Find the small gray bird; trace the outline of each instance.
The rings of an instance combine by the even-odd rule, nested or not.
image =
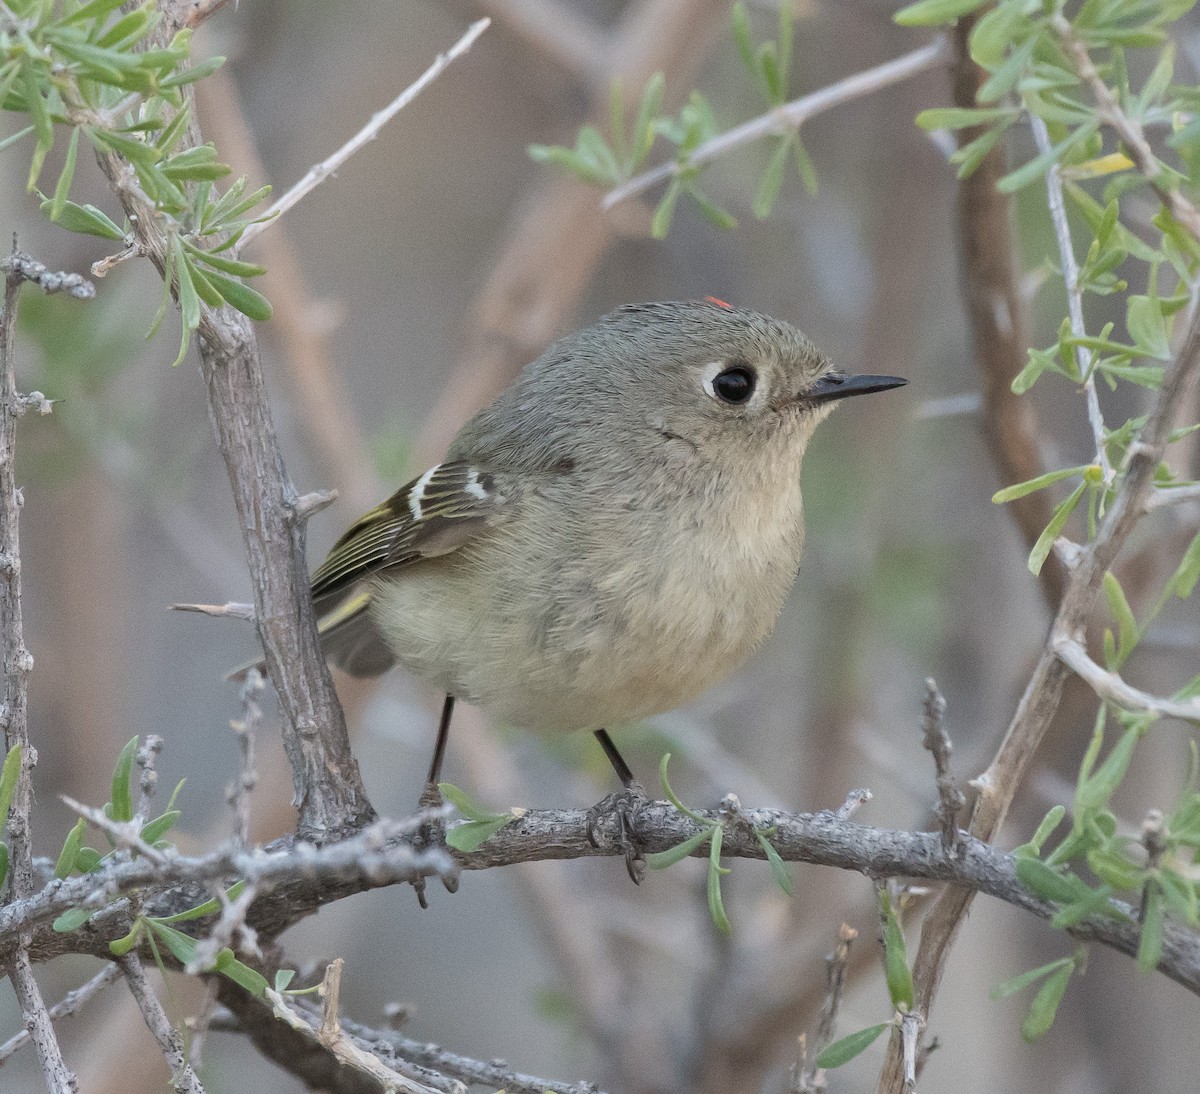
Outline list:
[[[446,457],[353,524],[311,578],[324,646],[332,662],[356,676],[376,675],[397,662],[447,695],[429,781],[437,782],[454,700],[472,702],[502,723],[534,731],[593,730],[627,789],[634,777],[604,730],[675,708],[735,671],[770,632],[796,574],[803,543],[800,461],[815,427],[841,398],[896,388],[907,381],[891,376],[849,376],[837,371],[803,334],[784,322],[711,300],[628,305],[554,344],[459,432]]]

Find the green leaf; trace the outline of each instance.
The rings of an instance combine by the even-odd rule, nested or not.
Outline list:
[[[718,206],[694,184],[689,182],[685,188],[697,203],[702,213],[709,222],[715,227],[722,230],[729,230],[737,227],[737,220],[729,213]]]
[[[51,221],[57,221],[61,215],[68,199],[70,188],[74,177],[79,141],[79,128],[74,128],[70,138],[63,168],[56,185],[54,196],[51,202],[49,217]]]
[[[226,946],[218,953],[215,963],[216,970],[255,996],[262,997],[269,986],[267,980],[256,970],[237,959],[232,950]]]
[[[974,11],[983,5],[988,0],[921,0],[894,13],[893,20],[901,26],[913,26],[936,25],[949,22]]]
[[[763,174],[756,192],[753,208],[754,216],[760,220],[769,217],[779,194],[787,165],[791,142],[791,138],[786,136],[780,138]]]
[[[21,769],[22,744],[15,744],[9,749],[0,772],[0,830],[6,825],[9,811]]]
[[[1067,478],[1082,474],[1087,470],[1089,465],[1078,466],[1049,472],[1030,480],[1001,489],[992,496],[992,503],[1001,504],[1014,500],[1045,488],[1057,482]]]
[[[1035,544],[1028,561],[1028,568],[1035,576],[1039,574],[1056,540],[1061,533],[1068,519],[1081,498],[1087,486],[1086,482],[1079,485],[1070,496],[1057,506],[1048,525]]]
[[[712,830],[707,878],[707,901],[711,920],[717,929],[727,935],[731,933],[731,927],[723,905],[720,880],[722,874],[727,874],[731,870],[721,867],[720,862],[724,828],[718,823]]]
[[[664,239],[668,233],[678,199],[682,189],[682,183],[677,175],[672,180],[658,206],[652,219],[651,232],[652,237],[656,239]]]
[[[145,921],[139,917],[135,922],[133,927],[127,935],[109,943],[109,950],[115,956],[123,956],[130,952],[139,942],[143,932],[143,925]]]
[[[750,75],[757,75],[757,67],[755,59],[753,42],[750,31],[746,6],[740,0],[731,8],[731,23],[733,36],[743,63]]]
[[[237,277],[251,277],[265,274],[266,267],[252,263],[233,259],[204,250],[185,238],[181,238],[182,245],[187,252],[196,259],[225,273]]]
[[[1179,565],[1168,586],[1178,599],[1186,599],[1190,597],[1200,577],[1200,532],[1197,532],[1189,544]]]
[[[819,1068],[830,1070],[840,1067],[860,1054],[873,1044],[885,1030],[891,1026],[891,1022],[885,1022],[864,1029],[835,1041],[820,1052],[815,1062]]]
[[[618,162],[623,165],[628,164],[629,154],[625,141],[624,104],[623,85],[619,76],[612,80],[609,99],[609,117],[610,133],[612,148]]]
[[[105,18],[121,6],[124,0],[90,0],[72,12],[63,16],[60,21],[61,25],[66,26],[94,20],[101,24]]]
[[[195,961],[198,945],[197,940],[155,919],[144,920],[155,934],[161,939],[176,959],[185,966]]]
[[[1116,664],[1108,667],[1117,668],[1126,659],[1139,639],[1139,630],[1128,601],[1118,580],[1110,571],[1106,571],[1103,580],[1105,593],[1111,613],[1118,626]]]
[[[134,808],[130,784],[133,765],[139,739],[136,734],[122,749],[115,766],[111,785],[110,818],[118,822],[128,822],[134,817]]]
[[[712,823],[703,829],[675,846],[664,851],[646,854],[645,859],[648,867],[652,869],[664,869],[690,856],[692,852],[712,837],[715,829],[720,828],[719,824]]]
[[[1051,1028],[1058,1008],[1075,967],[1075,963],[1071,962],[1051,974],[1033,1000],[1021,1028],[1022,1037],[1029,1043],[1037,1041]]]
[[[24,88],[26,103],[37,137],[37,142],[27,180],[27,191],[31,192],[35,190],[46,157],[53,145],[53,126],[47,105],[41,94],[33,61],[28,60],[23,68]]]
[[[1154,971],[1162,955],[1163,931],[1162,898],[1157,884],[1151,881],[1147,883],[1144,899],[1141,929],[1137,959],[1138,968],[1144,972]]]
[[[56,863],[54,874],[55,878],[66,878],[75,870],[78,855],[86,828],[86,821],[81,817],[69,832]]]
[[[222,903],[218,898],[214,897],[186,910],[164,917],[153,917],[153,922],[161,924],[172,924],[196,920],[211,915],[217,914],[222,909]],[[238,880],[226,892],[226,898],[230,901],[236,900],[245,887],[245,880]]]
[[[1079,784],[1076,794],[1075,805],[1077,815],[1087,815],[1101,809],[1106,805],[1124,777],[1132,757],[1133,750],[1142,734],[1141,729],[1135,726],[1126,731],[1094,774]]]
[[[125,234],[110,218],[94,205],[88,204],[81,205],[68,200],[64,204],[58,218],[60,226],[72,232],[92,235],[124,243]],[[49,217],[52,202],[47,198],[40,203],[40,210]]]
[[[884,933],[886,981],[893,1006],[897,1009],[911,1010],[914,999],[914,988],[911,971],[908,964],[904,939],[892,902],[884,890],[881,894],[880,904],[885,917]]]
[[[296,970],[284,968],[276,971],[274,979],[274,990],[281,993],[285,991],[296,975]]]
[[[1142,295],[1133,295],[1128,298],[1126,323],[1131,338],[1140,351],[1145,355],[1159,360],[1169,360],[1172,355],[1166,325],[1159,302],[1151,297]]]
[[[514,819],[513,815],[507,814],[492,820],[470,820],[447,829],[446,843],[454,849],[467,853],[474,851]]]
[[[665,753],[661,758],[659,767],[660,783],[665,795],[674,807],[701,825],[710,825],[714,822],[685,806],[675,793],[669,783],[667,773],[671,753]]]
[[[1058,904],[1072,903],[1079,897],[1081,887],[1086,888],[1078,878],[1060,873],[1040,860],[1026,857],[1017,858],[1015,865],[1018,879],[1042,898]]]
[[[991,989],[990,996],[993,1001],[998,1001],[1018,993],[1044,977],[1066,966],[1074,966],[1073,958],[1062,958],[1025,972],[1014,977]]]
[[[253,320],[262,322],[270,319],[272,314],[272,306],[264,296],[249,286],[211,270],[204,275],[220,294],[224,300],[237,310]]]
[[[962,180],[973,174],[983,160],[994,148],[1006,131],[1006,127],[1001,125],[987,131],[960,148],[951,155],[950,162],[957,165],[957,177]]]
[[[26,136],[34,132],[34,127],[30,125],[21,129],[7,137],[0,140],[0,151],[3,151]],[[0,103],[4,100],[0,97]]]
[[[630,144],[631,161],[629,166],[631,171],[643,162],[650,152],[655,136],[653,124],[660,110],[665,86],[665,76],[660,72],[653,75],[643,90]]]
[[[160,80],[158,84],[160,89],[167,89],[179,87],[206,78],[223,66],[226,60],[225,56],[214,56],[192,64],[186,68],[182,68]]]
[[[1064,818],[1066,811],[1064,806],[1056,805],[1050,809],[1039,825],[1034,834],[1028,842],[1014,849],[1013,854],[1017,856],[1030,857],[1036,857],[1040,854],[1042,846]]]
[[[815,166],[800,136],[796,133],[792,142],[792,147],[798,171],[804,185],[810,196],[816,197],[818,192],[818,179]]]
[[[52,928],[56,933],[68,933],[81,927],[91,916],[92,912],[88,908],[77,907],[69,910],[61,914],[53,921]]]
[[[998,190],[1003,193],[1013,193],[1045,175],[1053,163],[1060,160],[1066,153],[1096,132],[1100,123],[1094,119],[1077,128],[1056,145],[1015,170],[1003,176],[996,184]]]
[[[148,822],[141,830],[141,838],[146,842],[152,845],[157,843],[171,829],[182,814],[180,810],[168,810],[153,820]]]
[[[438,788],[443,797],[456,807],[462,816],[469,820],[489,822],[502,819],[506,821],[511,819],[511,814],[506,812],[500,813],[484,809],[459,788],[447,782],[440,782]]]
[[[915,118],[915,124],[926,131],[943,130],[950,130],[981,125],[1002,119],[1010,119],[1016,117],[1016,112],[1008,108],[935,108],[921,111]]]
[[[770,842],[765,833],[755,830],[754,835],[764,850],[774,878],[779,887],[789,896],[794,896],[794,883],[787,865]]]
[[[102,860],[100,853],[90,846],[80,847],[76,860],[75,868],[81,873],[90,873],[98,868]]]

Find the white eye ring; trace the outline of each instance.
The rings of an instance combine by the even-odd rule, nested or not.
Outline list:
[[[705,392],[716,401],[729,406],[745,406],[753,401],[759,386],[756,370],[749,365],[738,361],[714,361],[703,366],[701,377]],[[734,374],[744,386],[740,389],[724,384],[725,391],[718,388],[718,381],[727,374]]]

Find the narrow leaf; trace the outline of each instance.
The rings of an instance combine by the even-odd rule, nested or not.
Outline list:
[[[754,834],[764,850],[774,878],[779,887],[789,896],[794,896],[794,883],[790,872],[786,864],[764,833],[756,830]]]
[[[816,1063],[819,1068],[830,1070],[840,1067],[860,1054],[878,1039],[881,1034],[891,1026],[890,1021],[863,1029],[840,1039],[827,1046],[817,1057]]]
[[[56,933],[68,933],[79,928],[90,918],[92,912],[86,908],[73,908],[61,914],[53,921],[52,928]]]
[[[1148,881],[1145,895],[1137,961],[1139,969],[1144,972],[1154,971],[1162,955],[1163,931],[1162,897],[1157,884]]]
[[[1074,509],[1080,500],[1087,485],[1086,482],[1080,484],[1072,494],[1056,507],[1051,520],[1035,544],[1028,561],[1028,568],[1034,575],[1038,575],[1056,540],[1061,533]]]
[[[897,24],[905,26],[938,25],[954,20],[981,7],[987,0],[920,0],[895,13],[893,19]]]
[[[779,194],[787,165],[791,142],[791,137],[781,137],[778,142],[759,183],[753,205],[754,216],[758,219],[765,219],[770,215]]]
[[[1037,1041],[1051,1028],[1058,1008],[1075,967],[1072,961],[1052,974],[1036,995],[1021,1028],[1022,1037],[1028,1042]]]
[[[22,745],[16,744],[9,749],[0,772],[0,830],[6,825],[10,807],[20,773],[21,767]]]
[[[1062,958],[1025,972],[992,988],[989,994],[995,1002],[1020,992],[1034,983],[1067,965],[1073,965],[1072,958]]]
[[[54,876],[61,879],[69,876],[76,867],[76,862],[86,828],[86,821],[80,817],[67,836],[55,866]]]
[[[115,766],[111,784],[110,815],[114,821],[125,822],[132,820],[134,812],[130,783],[133,764],[139,739],[135,735],[122,749]]]
[[[652,869],[664,869],[690,856],[692,852],[712,837],[715,829],[720,827],[717,823],[703,829],[675,846],[664,851],[647,854],[645,858],[648,867]]]
[[[712,831],[707,879],[707,899],[710,916],[714,925],[718,930],[727,935],[731,933],[731,926],[724,909],[721,891],[721,874],[730,872],[720,866],[720,860],[724,828],[718,823]]]
[[[440,782],[438,788],[444,798],[454,805],[463,816],[469,820],[490,822],[500,819],[508,820],[512,814],[500,813],[484,809],[459,788],[447,782]]]
[[[79,142],[79,129],[74,127],[69,142],[63,168],[57,182],[50,209],[50,221],[58,221],[66,204],[74,175]]]
[[[446,843],[454,849],[467,853],[474,851],[515,818],[510,813],[491,820],[471,820],[451,827],[446,834]]]
[[[1014,500],[1045,488],[1058,481],[1081,474],[1087,469],[1087,464],[1074,467],[1048,472],[1033,479],[1004,488],[996,492],[991,499],[995,504],[1002,504]]]

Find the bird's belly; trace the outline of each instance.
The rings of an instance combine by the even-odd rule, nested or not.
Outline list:
[[[476,704],[504,724],[535,731],[590,729],[633,722],[680,706],[733,672],[771,630],[792,580],[800,549],[772,553],[772,565],[748,575],[744,560],[723,552],[719,560],[687,550],[667,552],[636,567],[616,549],[578,556],[565,566],[530,568],[517,585],[500,590],[477,575],[494,572],[487,556],[471,551],[436,561],[437,570],[420,565],[376,590],[376,618],[402,664],[419,677],[457,697]]]

